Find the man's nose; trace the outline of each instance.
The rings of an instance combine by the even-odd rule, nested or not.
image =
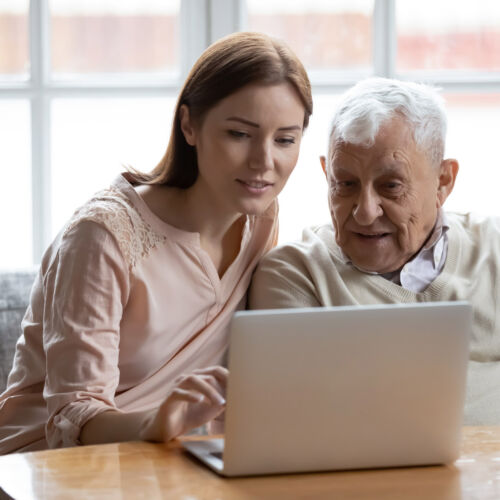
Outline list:
[[[256,141],[252,146],[250,157],[249,165],[251,169],[258,170],[269,170],[274,168],[274,164],[273,149],[271,144],[267,141]]]
[[[362,190],[361,190],[354,206],[352,214],[355,220],[358,224],[366,226],[370,225],[379,217],[383,215],[383,209],[381,205],[381,199],[375,190],[371,188],[367,188]]]

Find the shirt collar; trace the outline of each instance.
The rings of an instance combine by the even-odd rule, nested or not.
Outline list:
[[[430,236],[419,252],[419,253],[423,250],[428,250],[435,246],[443,234],[445,234],[449,229],[449,223],[443,209],[439,207],[436,221],[433,230]]]

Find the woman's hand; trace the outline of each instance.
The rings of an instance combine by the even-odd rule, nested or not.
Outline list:
[[[190,374],[181,376],[176,380],[175,385],[165,400],[157,410],[151,414],[151,417],[143,429],[141,438],[145,440],[166,442],[192,429],[210,421],[222,413],[225,408],[225,398],[228,370],[220,365],[194,371]]]
[[[220,365],[194,371],[190,374],[181,376],[176,380],[175,385],[159,408],[153,410],[125,413],[114,410],[105,411],[92,418],[83,426],[79,437],[82,444],[93,444],[128,441],[137,439],[161,442],[165,442],[190,430],[211,421],[225,410],[225,395],[228,370]]]

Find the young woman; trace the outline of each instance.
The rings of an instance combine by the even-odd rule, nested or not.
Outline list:
[[[297,162],[301,138],[312,110],[310,85],[303,66],[285,44],[258,33],[237,33],[216,42],[204,52],[187,77],[176,106],[170,141],[164,158],[151,173],[128,172],[119,176],[110,188],[98,193],[75,213],[45,254],[32,293],[6,391],[0,397],[0,453],[136,439],[166,441],[215,418],[223,412],[227,370],[220,365],[227,346],[227,325],[235,309],[244,306],[251,274],[261,256],[275,244],[277,236],[277,197]]]

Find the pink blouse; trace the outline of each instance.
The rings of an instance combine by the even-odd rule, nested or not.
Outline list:
[[[151,409],[162,403],[177,376],[195,369],[221,363],[228,344],[227,327],[233,312],[244,305],[252,273],[259,260],[277,241],[277,202],[263,216],[248,216],[243,232],[239,254],[221,278],[208,255],[201,247],[198,233],[188,233],[167,224],[154,215],[127,180],[127,174],[121,174],[109,189],[99,192],[77,211],[46,252],[31,293],[30,303],[22,324],[23,333],[17,344],[13,367],[6,390],[0,397],[0,453],[77,445],[82,425],[96,415],[110,409],[126,412]]]

